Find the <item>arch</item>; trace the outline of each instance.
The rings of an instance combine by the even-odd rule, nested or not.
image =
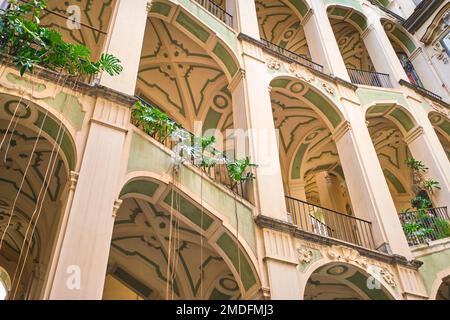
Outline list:
[[[416,44],[409,32],[395,22],[389,19],[385,18],[381,18],[380,20],[389,38],[396,43],[401,46],[404,52],[410,56],[414,53],[417,48]]]
[[[0,266],[0,286],[2,283],[6,291],[6,295],[11,289],[11,280],[9,274],[4,268]]]
[[[302,19],[307,15],[310,9],[308,5],[303,1],[273,0],[269,1],[255,0],[259,29],[261,38],[283,48],[302,56],[310,57],[310,54],[306,36],[301,23]]]
[[[399,294],[390,286],[386,283],[380,275],[380,268],[371,266],[364,269],[355,263],[351,262],[334,262],[319,260],[310,265],[308,270],[303,276],[306,280],[300,295],[306,298],[312,298],[308,294],[309,287],[311,280],[320,291],[321,279],[332,279],[336,280],[336,285],[340,286],[344,286],[348,288],[343,292],[359,295],[357,298],[367,300],[393,300],[400,299]],[[342,297],[336,296],[335,299],[347,299],[356,297]],[[318,299],[327,299],[325,296]],[[312,279],[317,275],[317,280]]]
[[[120,199],[124,201],[135,201],[138,206],[143,207],[147,206],[159,217],[166,216],[166,221],[170,211],[174,216],[174,220],[178,220],[182,230],[190,234],[185,239],[199,236],[203,233],[204,243],[195,245],[191,240],[187,247],[204,246],[206,252],[216,252],[216,258],[213,254],[205,262],[212,263],[219,259],[230,271],[223,270],[222,274],[216,274],[213,278],[217,280],[206,288],[207,296],[213,298],[224,298],[227,292],[232,298],[252,296],[258,290],[260,281],[257,271],[257,261],[252,251],[242,238],[236,239],[234,230],[220,219],[206,206],[196,201],[194,196],[180,186],[173,187],[169,182],[154,174],[145,174],[135,172],[127,177],[120,194]],[[188,281],[184,284],[182,279],[177,285],[178,296],[182,295],[183,291],[190,299],[198,296],[198,283],[191,279],[192,277],[188,275]],[[231,293],[230,285],[235,280],[240,293]],[[185,274],[189,258],[185,256],[186,264],[182,262]]]
[[[149,17],[154,17],[165,21],[173,25],[181,32],[182,32],[199,45],[206,49],[208,54],[221,66],[225,73],[229,82],[231,82],[241,68],[241,64],[236,54],[237,48],[237,40],[234,34],[226,39],[222,39],[217,31],[213,30],[202,21],[188,11],[182,6],[174,4],[171,0],[165,0],[151,5],[149,12]]]
[[[398,129],[401,130],[402,134],[406,137],[410,132],[418,126],[418,123],[412,113],[408,109],[408,108],[400,104],[395,101],[380,101],[375,103],[364,106],[366,117],[384,117],[390,120],[397,125]]]
[[[345,21],[353,25],[357,29],[359,33],[363,33],[367,29],[368,25],[368,20],[366,16],[359,8],[342,5],[332,4],[328,4],[327,9],[328,17],[333,19]]]
[[[325,95],[315,88],[306,82],[290,76],[277,76],[271,80],[270,87],[273,89],[279,88],[288,90],[297,98],[303,97],[309,102],[311,107],[320,115],[327,125],[330,130],[333,130],[338,127],[340,123],[345,119],[342,113],[335,103]]]
[[[77,162],[77,150],[74,135],[73,127],[64,117],[64,116],[51,108],[35,101],[27,100],[26,98],[4,93],[0,93],[0,118],[9,122],[18,107],[16,114],[19,122],[39,131],[42,126],[42,134],[45,138],[54,143],[60,141],[60,151],[68,172],[75,169]]]
[[[431,123],[446,154],[450,160],[450,121],[448,117],[438,112],[432,111],[428,113],[428,117]]]
[[[450,267],[448,268],[447,268],[438,272],[435,279],[432,284],[431,288],[430,289],[429,298],[430,300],[434,300],[437,298],[438,292],[442,283],[443,283],[443,280],[449,277],[450,277]]]

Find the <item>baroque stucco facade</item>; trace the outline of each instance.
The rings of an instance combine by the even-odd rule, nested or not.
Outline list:
[[[410,156],[421,160],[429,168],[427,176],[440,182],[440,188],[431,194],[432,207],[445,211],[450,205],[450,63],[441,39],[448,36],[449,1],[441,1],[420,23],[407,20],[417,12],[413,0],[372,1],[342,0],[228,0],[214,1],[172,0],[114,0],[80,4],[82,21],[89,22],[80,29],[69,29],[60,14],[67,11],[66,5],[52,0],[42,23],[57,27],[69,41],[86,44],[97,57],[102,52],[112,53],[121,59],[124,71],[116,78],[103,74],[89,83],[79,83],[43,68],[21,77],[13,65],[3,62],[0,71],[0,131],[2,139],[0,174],[0,230],[3,234],[0,249],[0,279],[9,291],[7,298],[21,299],[448,299],[448,278],[450,274],[450,238],[444,238],[417,244],[406,237],[398,214],[414,195],[412,173],[404,163]],[[245,184],[239,194],[191,163],[177,165],[171,150],[132,124],[130,111],[138,97],[158,107],[189,131],[215,129],[219,134],[234,130],[246,131],[246,140],[232,139],[231,149],[256,163],[255,180]]]

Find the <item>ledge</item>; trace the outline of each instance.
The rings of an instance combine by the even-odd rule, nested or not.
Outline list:
[[[247,41],[259,47],[264,51],[269,54],[276,57],[285,62],[298,64],[306,68],[310,71],[317,76],[324,78],[332,82],[341,84],[353,90],[357,90],[358,86],[340,78],[321,72],[317,70],[299,62],[296,60],[283,55],[271,49],[266,47],[262,42],[247,35],[242,33],[238,34],[238,40]]]
[[[423,262],[416,260],[408,261],[406,257],[398,255],[393,255],[369,249],[350,243],[336,239],[324,237],[319,235],[301,230],[297,227],[287,222],[260,215],[255,218],[256,224],[260,227],[288,233],[295,237],[316,243],[319,243],[327,246],[338,245],[343,245],[358,251],[363,256],[390,264],[397,264],[411,269],[418,270],[423,263]]]
[[[399,82],[400,85],[403,85],[413,90],[417,93],[428,98],[433,101],[442,105],[450,109],[450,105],[444,101],[443,101],[441,97],[427,90],[427,89],[416,86],[402,79]]]
[[[66,75],[67,77],[64,83],[64,87],[71,90],[76,91],[89,96],[97,97],[101,97],[111,101],[126,105],[132,106],[137,100],[135,97],[128,95],[98,84],[91,84],[81,81],[77,81],[75,76]],[[49,69],[39,66],[35,66],[34,69],[39,71],[32,74],[27,73],[23,76],[28,76],[39,79],[54,82],[52,83],[60,85],[61,74]],[[0,64],[13,69],[17,70],[16,65],[9,59],[3,55]]]

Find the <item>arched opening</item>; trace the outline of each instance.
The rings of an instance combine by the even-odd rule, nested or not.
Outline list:
[[[113,233],[103,296],[104,300],[115,299],[123,300],[136,299],[152,300],[156,299],[181,300],[234,300],[244,298],[246,294],[257,286],[257,278],[249,261],[244,252],[229,233],[225,232],[217,236],[216,232],[211,233],[217,222],[206,210],[178,190],[152,179],[130,181],[123,189],[121,195],[123,202],[117,212]]]
[[[446,154],[449,160],[450,160],[450,122],[447,117],[443,115],[436,112],[431,112],[428,117],[431,123]]]
[[[364,271],[352,265],[344,263],[330,263],[320,267],[311,274],[306,285],[304,296],[304,300],[394,300],[388,292],[382,284]]]
[[[351,8],[340,6],[328,6],[327,11],[334,35],[352,83],[364,85],[383,87],[390,87],[391,85],[388,76],[381,73],[377,73],[368,51],[361,35],[367,29],[367,20],[365,16],[359,12]]]
[[[69,188],[68,182],[69,172],[75,162],[75,153],[70,135],[66,128],[48,112],[21,98],[2,94],[0,98],[0,213],[0,264],[10,278],[8,299],[38,299],[42,297],[45,281],[51,260],[51,256],[63,211],[65,207]]]
[[[424,86],[413,64],[410,59],[411,54],[416,50],[416,46],[407,33],[401,28],[391,21],[386,19],[382,19],[381,21],[388,37],[406,74],[408,78],[409,82],[420,87],[424,87]]]
[[[450,276],[446,277],[447,278],[442,279],[442,282],[439,288],[436,296],[436,300],[450,300]]]
[[[148,17],[136,89],[136,95],[151,105],[160,109],[190,132],[198,132],[199,126],[203,133],[208,129],[217,130],[225,137],[227,129],[233,129],[233,118],[232,97],[228,87],[230,79],[238,72],[234,60],[223,44],[218,42],[213,50],[207,51],[205,47],[206,40],[213,36],[189,16],[181,12],[178,19],[173,24],[152,16]],[[196,25],[201,31],[197,32],[189,27],[189,23]],[[225,68],[220,59],[216,54],[220,55],[227,63]]]
[[[286,52],[290,52],[304,57],[310,59],[310,54],[304,30],[302,25],[301,20],[306,13],[308,9],[307,5],[301,1],[297,1],[299,9],[294,11],[288,4],[288,1],[278,0],[273,0],[267,1],[257,0],[255,1],[260,32],[260,36],[263,40],[276,47],[287,50]]]
[[[0,266],[0,301],[3,300],[7,299],[7,296],[11,288],[11,280],[9,275],[5,269]]]
[[[327,99],[308,85],[295,78],[275,78],[271,83],[271,101],[275,126],[279,131],[280,160],[285,191],[287,198],[287,206],[293,223],[305,231],[339,239],[368,247],[373,247],[373,242],[367,222],[363,220],[356,220],[353,214],[352,205],[347,188],[337,148],[332,136],[332,131],[343,121],[340,112]]]
[[[395,111],[400,109],[392,108],[392,106],[377,106],[369,109],[367,112],[368,129],[388,186],[398,213],[411,207],[410,201],[414,198],[415,190],[413,190],[413,172],[406,164],[406,160],[411,158],[411,153],[404,139],[405,137],[397,122],[398,120],[393,117],[389,118],[390,115],[407,118],[406,114],[402,111]]]

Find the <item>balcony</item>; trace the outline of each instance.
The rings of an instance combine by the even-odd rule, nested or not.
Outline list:
[[[372,230],[372,222],[354,217],[349,215],[308,203],[304,201],[286,196],[286,202],[287,210],[292,220],[292,223],[301,230],[319,235],[326,238],[332,238],[350,243],[373,250],[375,250],[375,245]]]
[[[310,59],[302,55],[297,54],[289,50],[279,46],[265,39],[261,38],[261,41],[264,46],[268,49],[278,54],[293,60],[302,65],[320,72],[323,72],[323,66],[314,62]]]
[[[432,241],[438,240],[450,237],[450,217],[446,207],[441,207],[437,208],[433,208],[410,212],[403,212],[398,214],[401,222],[408,242],[410,246],[413,246],[430,243]]]
[[[390,78],[389,74],[380,73],[348,68],[347,70],[351,80],[353,84],[388,88],[393,88]]]
[[[205,155],[211,160],[206,163],[192,157],[183,160],[190,162],[190,164],[200,169],[204,175],[208,177],[217,183],[227,188],[235,194],[247,200],[248,200],[248,184],[246,181],[234,182],[230,177],[226,160],[226,155],[216,150]],[[196,140],[194,135],[180,126],[180,131],[175,135],[171,135],[167,127],[165,126],[161,126],[162,130],[156,130],[149,134],[152,138],[171,151],[177,150],[177,146],[183,141],[185,144],[190,142],[189,147],[194,148],[194,144]],[[154,108],[159,109],[148,102],[139,97],[136,97],[141,103],[150,108]],[[137,123],[136,119],[132,119],[132,123],[136,125]]]
[[[211,0],[195,0],[195,2],[196,2],[202,6],[208,11],[215,16],[220,20],[232,28],[233,28],[233,16],[221,7]]]

